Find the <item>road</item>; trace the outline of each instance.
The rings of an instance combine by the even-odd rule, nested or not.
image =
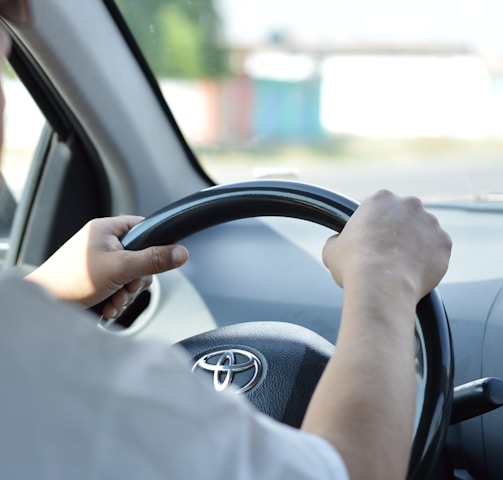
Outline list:
[[[390,162],[383,163],[369,161],[348,163],[309,162],[301,159],[292,159],[291,163],[282,161],[280,166],[268,169],[264,168],[258,169],[251,163],[227,163],[220,165],[212,164],[207,166],[207,171],[213,172],[213,178],[219,183],[226,183],[259,177],[266,178],[284,178],[298,180],[323,186],[340,192],[359,200],[379,189],[385,188],[401,195],[415,195],[426,200],[435,200],[449,198],[467,198],[477,194],[503,192],[503,150],[501,157],[493,155],[489,156],[470,156],[449,161],[441,160]]]

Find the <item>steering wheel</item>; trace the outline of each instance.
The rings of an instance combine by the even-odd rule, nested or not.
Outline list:
[[[246,396],[257,409],[284,423],[299,427],[312,393],[327,362],[333,352],[334,346],[319,335],[303,327],[281,322],[254,322],[227,326],[186,339],[181,343],[195,361],[193,371],[207,377],[219,391],[232,385]],[[355,201],[335,192],[311,185],[287,181],[252,181],[208,188],[174,203],[153,214],[129,231],[122,240],[125,249],[138,250],[151,246],[175,243],[192,234],[209,227],[236,219],[261,216],[286,216],[310,221],[340,232],[359,204]],[[434,290],[418,303],[416,327],[416,374],[417,384],[416,419],[409,473],[411,479],[427,478],[442,448],[451,414],[453,389],[453,365],[450,333],[445,311],[438,293]]]

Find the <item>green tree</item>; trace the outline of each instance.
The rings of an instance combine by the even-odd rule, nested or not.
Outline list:
[[[115,0],[118,6],[136,40],[155,75],[165,77],[188,78],[217,77],[228,73],[228,54],[221,40],[222,23],[212,0]]]

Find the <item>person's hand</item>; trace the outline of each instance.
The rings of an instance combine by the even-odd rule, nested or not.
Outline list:
[[[447,270],[452,241],[434,216],[426,212],[418,199],[413,197],[401,198],[387,191],[381,191],[362,202],[339,235],[331,237],[324,247],[323,260],[338,284],[344,288],[344,304],[334,353],[327,365],[312,397],[302,425],[303,430],[319,435],[332,443],[343,457],[351,478],[366,479],[384,478],[392,480],[406,478],[409,463],[411,439],[413,434],[416,392],[414,334],[417,302],[437,285]]]
[[[376,283],[380,286],[379,291],[385,290],[388,285],[393,289],[399,285],[399,291],[412,294],[417,301],[431,291],[439,282],[447,270],[451,247],[451,240],[447,233],[441,228],[436,217],[425,211],[420,200],[414,197],[399,197],[387,191],[380,191],[363,201],[340,234],[330,238],[326,244],[323,253],[323,260],[338,284],[345,288],[357,282],[360,288],[362,283],[371,283],[373,290]]]
[[[87,308],[95,305],[111,297],[104,306],[102,314],[106,318],[113,318],[119,316],[127,306],[133,302],[137,295],[152,283],[152,274],[160,273],[180,266],[186,262],[189,253],[180,245],[156,246],[139,251],[125,251],[119,239],[143,218],[134,216],[120,216],[116,217],[96,219],[89,222],[44,263],[26,278],[41,285],[60,299],[77,303]]]

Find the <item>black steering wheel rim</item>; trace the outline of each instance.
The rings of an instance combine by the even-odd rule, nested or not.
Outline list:
[[[357,202],[338,193],[312,185],[289,181],[266,180],[237,183],[208,188],[178,201],[154,213],[128,232],[121,241],[125,249],[137,250],[156,245],[164,245],[178,242],[184,238],[206,228],[237,219],[262,216],[279,216],[296,218],[313,222],[340,232],[358,206]],[[425,343],[425,354],[428,372],[421,414],[413,442],[408,478],[426,478],[439,455],[444,442],[452,408],[453,376],[453,362],[450,332],[444,308],[436,289],[420,301],[417,308],[418,322],[422,330]],[[206,334],[189,339],[186,345],[196,345],[198,351],[205,350],[198,347],[200,343],[215,342],[216,338],[212,332],[208,338]],[[239,333],[233,330],[216,329],[224,333],[224,342],[229,342],[229,337]],[[317,344],[314,349],[320,348],[326,356],[326,346]]]
[[[278,216],[298,218],[319,224],[340,232],[358,206],[357,202],[336,192],[326,190],[316,186],[298,182],[270,180],[235,183],[208,188],[173,203],[154,213],[132,229],[122,238],[124,248],[134,250],[155,245],[164,245],[174,243],[194,233],[225,222],[238,219],[261,216]]]

